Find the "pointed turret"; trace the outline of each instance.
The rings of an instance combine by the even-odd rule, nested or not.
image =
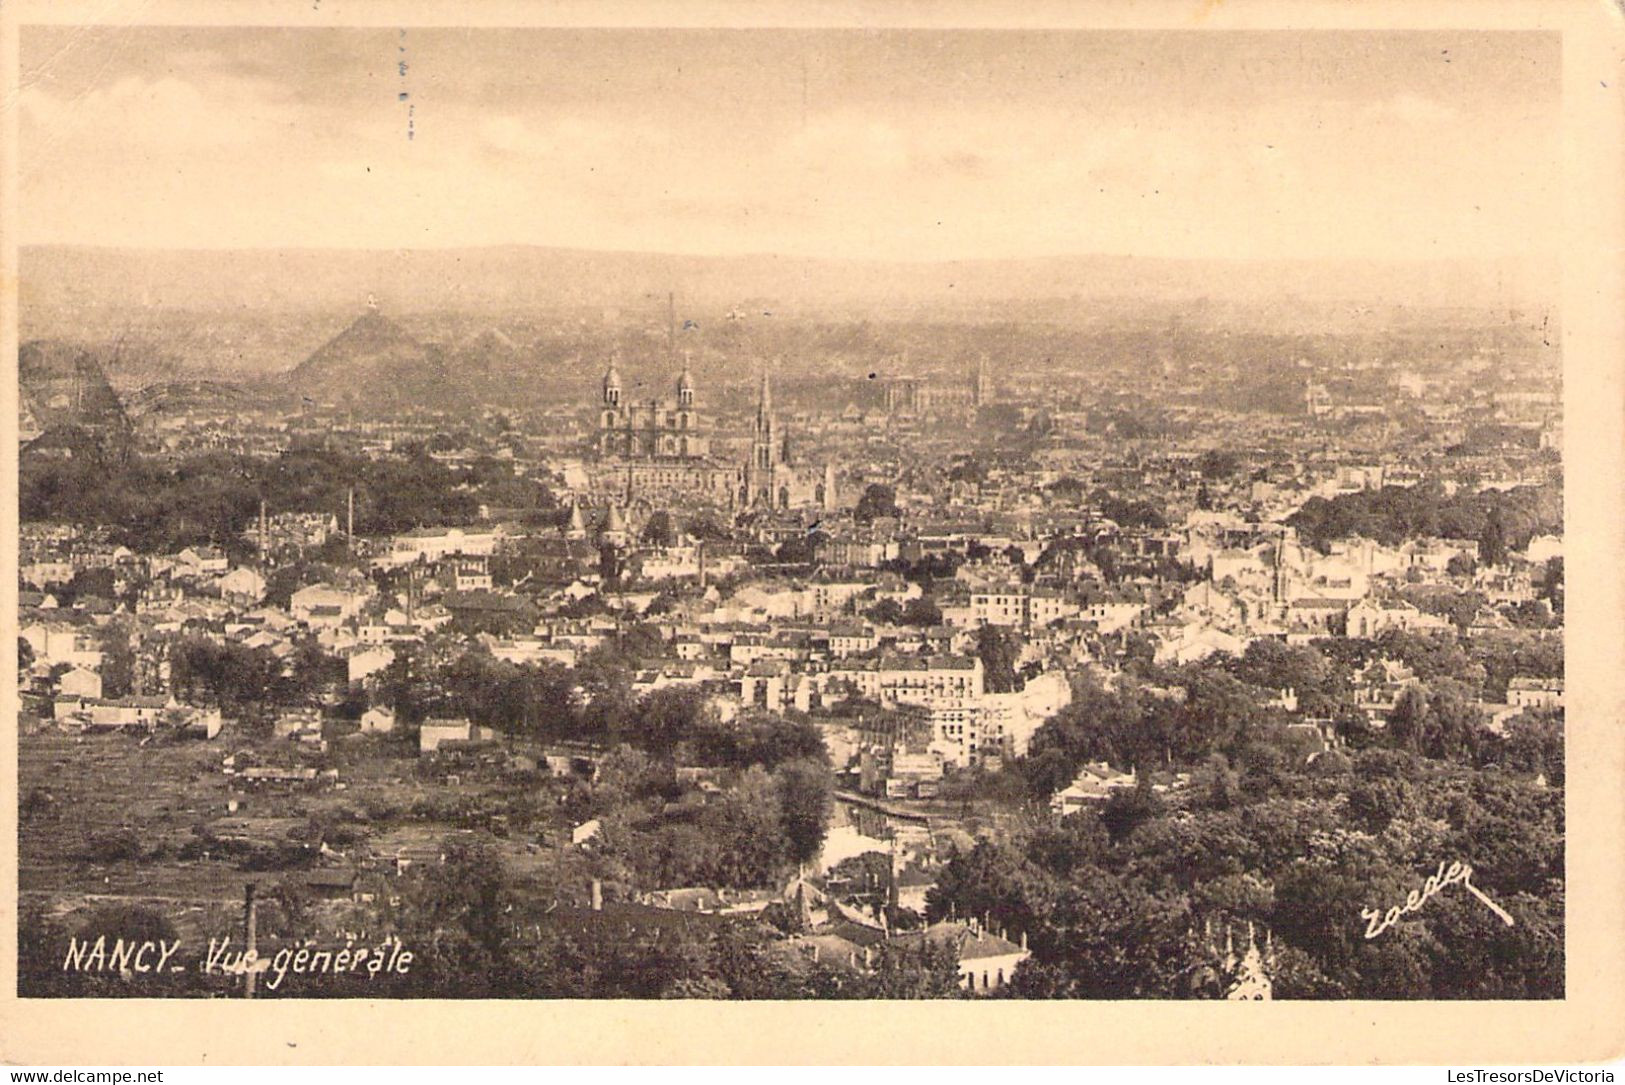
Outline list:
[[[566,533],[566,537],[572,539],[583,539],[586,535],[586,526],[579,503],[572,499]]]

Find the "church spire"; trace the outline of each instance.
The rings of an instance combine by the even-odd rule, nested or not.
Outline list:
[[[764,504],[772,508],[776,505],[775,492],[781,460],[781,448],[773,412],[770,379],[765,369],[761,377],[757,417],[755,421],[752,448],[745,475],[745,501],[747,505]]]

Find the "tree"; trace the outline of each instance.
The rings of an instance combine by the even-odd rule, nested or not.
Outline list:
[[[624,731],[626,722],[634,708],[632,692],[632,670],[628,659],[608,645],[601,645],[584,654],[578,661],[575,672],[585,703],[580,719],[582,730],[589,735],[602,735]]]
[[[250,648],[234,643],[217,643],[201,637],[187,637],[178,642],[170,653],[172,689],[183,698],[203,696],[221,708],[237,708],[266,702],[281,670],[280,662],[267,650]]]
[[[1228,759],[1221,753],[1214,753],[1193,777],[1192,783],[1194,792],[1201,797],[1205,804],[1215,809],[1227,809],[1237,804],[1240,798],[1240,775],[1231,769]]]
[[[1459,553],[1452,556],[1447,563],[1446,571],[1451,577],[1471,577],[1476,572],[1477,564],[1471,556],[1464,553]]]
[[[416,960],[408,978],[414,993],[434,997],[482,998],[511,996],[523,993],[515,972],[510,914],[516,901],[501,857],[480,844],[448,843],[445,862],[409,884],[403,897],[400,934],[403,943],[413,950]]]
[[[427,708],[420,693],[422,663],[413,649],[401,649],[383,671],[378,690],[378,703],[391,708],[403,729],[417,727],[427,717]]]
[[[1060,893],[1051,915],[1031,937],[1033,959],[1017,969],[1012,992],[1020,997],[1111,999],[1186,997],[1189,974],[1199,952],[1188,897],[1174,889],[1151,891],[1111,872],[1092,867],[1079,870]]]
[[[93,596],[111,600],[115,593],[116,576],[113,569],[102,567],[77,570],[67,585],[64,594],[75,599]]]
[[[887,598],[881,600],[865,612],[865,616],[871,621],[881,625],[894,625],[901,624],[904,612],[903,608],[895,599]]]
[[[1564,561],[1562,557],[1553,557],[1548,559],[1543,568],[1537,590],[1538,596],[1550,603],[1554,612],[1561,614],[1563,609],[1564,585]]]
[[[931,597],[922,595],[907,602],[903,607],[899,617],[902,624],[927,628],[941,625],[943,620],[942,612]]]
[[[892,487],[879,483],[871,483],[864,490],[854,508],[853,515],[855,522],[862,524],[870,523],[879,518],[896,518],[899,514],[896,499],[895,491]]]
[[[1527,710],[1506,722],[1499,758],[1500,763],[1514,770],[1532,774],[1543,773],[1552,786],[1563,787],[1565,780],[1564,714],[1560,709],[1551,711]]]
[[[1091,551],[1090,557],[1100,573],[1102,580],[1109,584],[1114,583],[1119,579],[1121,574],[1116,548],[1106,544]]]
[[[815,563],[817,556],[817,543],[813,535],[803,535],[788,539],[780,545],[774,555],[779,563],[805,565]]]
[[[1233,475],[1240,469],[1240,459],[1235,453],[1221,450],[1208,450],[1199,458],[1198,465],[1203,479],[1222,479]]]
[[[671,513],[661,509],[651,515],[645,526],[641,537],[643,542],[652,546],[664,548],[674,546],[678,537]]]
[[[674,688],[652,690],[640,702],[633,724],[633,738],[640,745],[656,755],[667,755],[680,743],[692,735],[705,710],[705,697],[699,690]]]
[[[789,858],[798,863],[808,862],[816,857],[822,848],[832,809],[833,783],[828,764],[806,759],[795,759],[780,765],[775,774],[780,796],[782,826],[790,845]]]
[[[962,997],[958,953],[950,946],[933,944],[927,941],[917,946],[882,943],[871,974],[860,979],[852,996],[868,999],[940,999]]]
[[[1152,788],[1149,771],[1142,770],[1138,774],[1135,786],[1131,788],[1120,788],[1112,792],[1101,812],[1100,818],[1102,823],[1115,842],[1124,838],[1140,825],[1158,816],[1162,809],[1162,802]]]
[[[1486,519],[1483,530],[1479,537],[1479,556],[1483,563],[1490,566],[1505,565],[1508,555],[1508,550],[1505,527],[1501,507],[1497,506],[1492,507]]]
[[[935,923],[951,916],[984,918],[991,925],[1013,931],[1039,931],[1053,910],[1060,883],[1031,862],[1013,846],[981,841],[967,851],[956,851],[939,873],[937,884],[927,892],[927,919]]]
[[[1052,874],[1064,878],[1083,868],[1106,862],[1111,843],[1109,835],[1100,817],[1090,811],[1073,814],[1063,819],[1058,826],[1041,828],[1028,842],[1026,848],[1029,859],[1038,866]]]
[[[977,652],[983,663],[985,688],[990,692],[1010,692],[1017,688],[1016,664],[1018,649],[1011,634],[1000,626],[984,625],[977,632]]]

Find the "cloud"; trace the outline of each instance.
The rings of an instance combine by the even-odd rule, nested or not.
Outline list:
[[[214,147],[239,147],[253,143],[264,126],[287,124],[298,117],[264,85],[242,80],[216,80],[207,93],[191,82],[171,75],[152,79],[129,76],[66,101],[35,86],[20,94],[26,138],[34,145],[89,150],[132,146],[161,152]],[[94,153],[82,161],[96,161]]]
[[[772,94],[778,83],[729,74],[729,90],[757,86],[758,97],[733,110],[698,92],[617,98],[576,74],[577,93],[543,94],[524,79],[490,93],[420,75],[434,66],[418,59],[413,141],[392,69],[375,79],[370,54],[343,42],[329,46],[334,65],[233,67],[212,50],[175,51],[141,70],[95,68],[70,80],[43,80],[22,92],[24,240],[139,244],[374,245],[529,243],[700,252],[748,251],[927,258],[1090,251],[1249,255],[1323,251],[1409,251],[1442,243],[1468,248],[1519,240],[1546,197],[1540,124],[1500,110],[1488,121],[1470,99],[1419,93],[1413,85],[1391,83],[1385,97],[1311,91],[1197,106],[1147,90],[1125,102],[1120,92],[941,95],[889,103],[845,94]]]
[[[595,164],[612,169],[627,159],[635,159],[670,147],[673,139],[668,131],[651,125],[568,116],[540,123],[511,114],[498,114],[480,119],[477,126],[478,140],[485,148],[518,157],[564,166]]]

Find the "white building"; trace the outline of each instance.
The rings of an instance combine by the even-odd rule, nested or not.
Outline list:
[[[420,560],[434,562],[456,554],[471,555],[490,555],[496,551],[502,536],[499,528],[484,529],[453,527],[417,529],[395,537],[387,562],[396,565],[406,565]]]
[[[391,649],[383,647],[372,647],[359,650],[350,655],[347,660],[347,671],[348,681],[352,683],[361,681],[384,670],[395,661],[395,654]]]
[[[328,584],[316,584],[304,587],[293,593],[290,600],[290,612],[294,618],[310,625],[336,625],[357,617],[366,603],[367,596],[360,592],[341,588]]]
[[[472,736],[474,730],[469,720],[442,720],[427,720],[420,726],[419,739],[419,754],[436,751],[442,743],[448,741],[468,741]]]
[[[1507,691],[1507,704],[1521,708],[1538,708],[1543,709],[1560,708],[1564,706],[1564,679],[1515,677],[1509,681]]]

